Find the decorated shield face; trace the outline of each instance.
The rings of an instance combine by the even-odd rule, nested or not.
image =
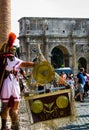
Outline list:
[[[55,73],[53,67],[46,61],[42,61],[44,62],[39,62],[38,64],[38,61],[33,69],[32,74],[33,72],[33,78],[40,84],[45,84],[50,82],[54,79]]]

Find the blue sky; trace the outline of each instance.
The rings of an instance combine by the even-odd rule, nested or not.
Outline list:
[[[89,18],[89,0],[11,0],[11,31],[15,32],[17,35],[18,37],[19,31],[19,27],[18,20],[23,17],[50,17],[67,18]]]

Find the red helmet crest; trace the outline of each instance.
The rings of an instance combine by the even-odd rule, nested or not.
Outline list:
[[[7,43],[9,46],[10,49],[12,47],[14,42],[16,38],[16,34],[12,32],[10,32],[8,36],[8,40]]]

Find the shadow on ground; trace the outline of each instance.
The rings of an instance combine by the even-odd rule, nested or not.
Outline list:
[[[89,124],[85,124],[83,125],[68,125],[65,127],[61,127],[57,130],[89,130]]]

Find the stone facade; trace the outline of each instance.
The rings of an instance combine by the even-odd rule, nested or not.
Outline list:
[[[67,67],[71,67],[76,75],[78,68],[82,66],[83,67],[89,72],[89,19],[77,18],[56,18],[30,17],[24,17],[20,19],[19,20],[19,37],[18,37],[20,45],[20,53],[21,59],[28,60],[33,60],[36,58],[38,50],[37,48],[37,44],[40,44],[42,52],[47,60],[52,63],[55,68],[64,66]]]

